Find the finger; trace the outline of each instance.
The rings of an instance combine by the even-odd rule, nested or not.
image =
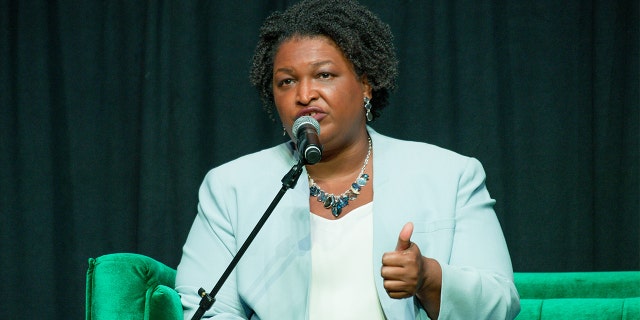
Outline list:
[[[387,293],[391,298],[398,299],[404,298],[412,296],[412,294],[411,293],[407,291],[406,285],[405,283],[401,281],[391,280],[385,280],[384,283],[384,287]]]
[[[399,266],[383,266],[380,273],[382,278],[385,280],[400,280],[403,278],[404,272],[404,268],[403,268]]]
[[[405,224],[400,232],[397,245],[396,247],[396,251],[402,251],[407,250],[410,246],[411,243],[410,240],[413,230],[413,223],[411,222],[407,222],[409,223]]]

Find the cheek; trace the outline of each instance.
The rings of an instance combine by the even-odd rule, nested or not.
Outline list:
[[[275,103],[275,110],[278,116],[285,126],[286,124],[285,122],[287,117],[285,116],[284,111],[279,105],[277,101]]]
[[[292,91],[294,90],[274,90],[272,94],[273,94],[273,97],[275,105],[279,108],[286,106],[291,103],[291,100],[295,98],[294,94]]]
[[[275,109],[276,113],[282,124],[287,130],[291,129],[292,123],[287,115],[288,114],[285,108],[281,107],[286,104],[281,100],[283,99],[278,99],[274,94],[274,101]]]
[[[345,87],[341,90],[337,92],[334,97],[340,100],[341,107],[346,113],[353,114],[359,113],[361,108],[363,105],[363,97],[360,93],[360,88],[355,86]]]

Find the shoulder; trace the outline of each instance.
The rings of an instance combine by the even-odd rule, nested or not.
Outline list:
[[[399,166],[408,166],[410,167],[419,166],[427,168],[463,168],[467,166],[472,162],[479,162],[475,159],[435,145],[423,142],[403,140],[383,135],[370,129],[370,133],[374,142],[374,150],[380,160],[384,162],[393,163]]]
[[[289,143],[283,143],[273,147],[245,155],[216,167],[210,170],[205,177],[205,183],[210,182],[214,180],[224,184],[240,183],[241,184],[251,185],[261,183],[273,176],[280,176],[275,180],[278,184],[280,179],[290,168],[295,162],[293,151]]]

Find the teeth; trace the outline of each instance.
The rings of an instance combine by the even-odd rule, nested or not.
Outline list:
[[[308,116],[313,116],[317,113],[313,112],[311,113],[309,113]]]

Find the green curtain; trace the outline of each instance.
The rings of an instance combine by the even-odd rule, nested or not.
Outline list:
[[[206,171],[219,164],[283,141],[281,125],[269,119],[248,79],[250,60],[261,22],[270,12],[287,7],[292,1],[90,1],[0,0],[0,276],[0,313],[20,318],[81,319],[84,306],[84,275],[89,257],[124,251],[146,254],[175,268],[196,210],[197,190]],[[372,125],[380,132],[401,138],[429,142],[479,159],[485,166],[489,191],[497,201],[496,210],[509,245],[515,271],[637,270],[640,266],[639,91],[639,1],[449,1],[361,1],[391,25],[400,60],[399,87],[381,118]]]

